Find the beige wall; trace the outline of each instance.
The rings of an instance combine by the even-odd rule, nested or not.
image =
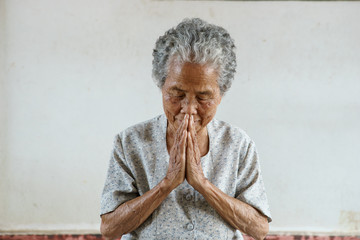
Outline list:
[[[0,217],[5,213],[5,205],[6,197],[5,190],[6,184],[5,179],[6,173],[5,168],[6,170],[6,153],[5,153],[7,146],[6,139],[7,125],[6,116],[7,118],[6,109],[7,106],[6,101],[7,98],[5,88],[5,67],[6,69],[5,62],[5,18],[6,20],[5,13],[5,1],[0,1]]]
[[[151,78],[152,49],[158,36],[185,17],[197,16],[227,28],[237,43],[238,71],[232,88],[222,101],[217,117],[244,128],[257,144],[261,159],[263,175],[273,215],[272,231],[339,233],[343,234],[360,233],[359,147],[360,139],[360,47],[360,2],[300,2],[140,1],[50,1],[0,0],[0,80],[0,140],[1,146],[0,193],[0,231],[21,230],[43,230],[97,232],[99,225],[99,201],[114,135],[128,126],[162,113],[161,97]]]

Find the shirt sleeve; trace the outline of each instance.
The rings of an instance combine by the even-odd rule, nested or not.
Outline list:
[[[265,190],[264,184],[262,179],[259,160],[254,141],[250,141],[248,146],[247,151],[243,159],[241,160],[238,172],[238,176],[236,180],[236,198],[252,206],[258,210],[264,215],[268,218],[268,222],[272,222],[267,196]]]
[[[114,146],[112,151],[109,165],[107,173],[107,177],[105,183],[101,198],[101,204],[100,215],[102,215],[113,211],[120,205],[125,202],[135,198],[139,196],[138,191],[136,185],[135,179],[129,168],[127,167],[126,160],[124,156],[122,144],[119,135],[116,135],[114,142]]]

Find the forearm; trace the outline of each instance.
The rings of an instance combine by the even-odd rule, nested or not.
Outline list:
[[[199,193],[203,195],[206,200],[219,214],[223,219],[235,228],[240,230],[242,232],[249,235],[258,240],[263,240],[268,232],[268,222],[266,217],[259,212],[259,211],[248,204],[241,201],[235,198],[229,196],[223,192],[209,181],[205,178],[202,183],[196,188]]]
[[[105,214],[101,216],[101,232],[104,237],[111,239],[119,237],[124,234],[128,233],[138,228],[153,212],[162,202],[168,195],[172,191],[173,187],[168,180],[164,179],[157,185],[152,189],[147,192],[143,195],[122,204],[113,211],[113,212]]]

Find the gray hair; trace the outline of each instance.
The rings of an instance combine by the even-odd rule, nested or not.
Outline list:
[[[169,70],[170,60],[175,58],[181,62],[188,62],[202,64],[210,64],[218,70],[219,75],[218,84],[222,96],[230,88],[236,71],[236,59],[234,42],[227,31],[223,28],[206,22],[198,18],[185,19],[174,28],[169,29],[166,33],[157,40],[153,52],[153,79],[158,87],[162,88],[165,82]]]

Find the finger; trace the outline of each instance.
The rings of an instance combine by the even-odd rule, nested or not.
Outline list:
[[[192,157],[193,155],[193,150],[194,152],[193,145],[193,140],[190,132],[188,132],[187,135],[187,140],[188,138],[187,145],[187,155],[188,157]]]
[[[186,114],[183,121],[184,123],[183,130],[187,130],[188,129],[189,121],[189,116],[190,115]]]
[[[185,144],[186,140],[187,140],[186,135],[187,137],[187,131],[185,130],[183,130],[181,135],[180,138],[180,142],[179,143],[181,147],[183,144]]]
[[[192,114],[189,118],[189,122],[188,131],[191,131],[193,127],[193,116]]]
[[[196,147],[197,147],[197,140],[196,133],[194,125],[194,120],[192,115],[190,118],[190,126],[189,130],[190,130],[189,132],[191,133],[191,137],[193,142],[193,146]]]
[[[186,146],[188,141],[187,140],[187,132],[185,129],[182,133],[180,141],[180,153],[183,157],[185,155],[186,151]]]
[[[191,116],[189,121],[190,121],[189,131],[194,135],[192,136],[193,138],[196,137],[196,132],[194,124],[194,118],[195,117]]]
[[[190,161],[191,161],[194,155],[193,153],[194,153],[193,145],[191,137],[189,131],[187,134],[187,143],[186,152],[187,160]]]
[[[181,138],[182,134],[182,132],[188,128],[188,114],[185,114],[184,118],[180,126],[177,131],[175,138],[175,141],[179,142]]]
[[[181,157],[184,151],[184,148],[186,148],[186,138],[187,134],[186,131],[183,131],[181,135],[179,133],[179,137],[175,140],[178,141],[174,143],[173,146],[172,150],[172,154],[174,154],[174,156],[178,156],[177,155]],[[186,152],[186,149],[185,150]]]
[[[176,133],[177,136],[181,135],[181,133],[185,124],[185,121],[184,121],[186,118],[186,113],[184,117],[184,118],[177,130]]]
[[[181,134],[182,133],[179,137],[180,137],[179,142],[182,137],[184,133],[185,130],[185,137],[184,135],[185,140],[186,140],[188,124],[188,115],[186,114],[184,118],[181,130]]]
[[[189,133],[191,144],[191,148],[193,153],[195,153],[195,157],[196,155],[198,159],[200,155],[200,150],[198,144],[196,134],[196,132],[193,127],[192,129]],[[189,143],[188,144],[189,146]]]
[[[196,156],[200,157],[200,150],[196,136],[195,138],[194,136],[193,141],[194,151],[196,155]]]

